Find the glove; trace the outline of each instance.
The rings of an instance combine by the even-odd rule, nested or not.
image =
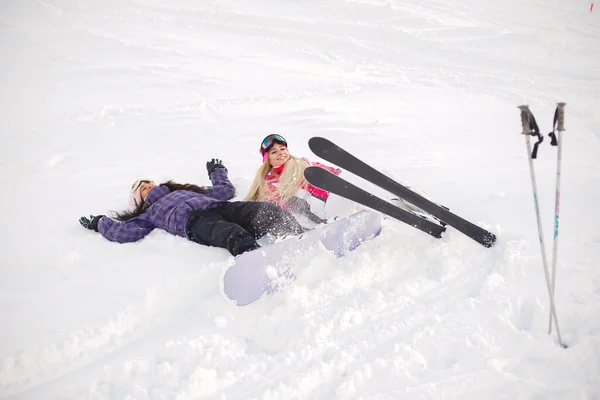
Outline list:
[[[98,224],[101,218],[105,217],[105,215],[98,215],[96,216],[90,215],[90,218],[82,217],[79,220],[80,224],[85,228],[98,232]]]
[[[210,179],[211,174],[216,170],[220,168],[227,170],[222,163],[222,160],[217,159],[213,158],[212,160],[207,162],[206,165],[207,171]]]

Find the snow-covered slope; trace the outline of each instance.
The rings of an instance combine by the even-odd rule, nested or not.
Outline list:
[[[600,399],[600,231],[595,213],[600,200],[600,97],[600,53],[598,17],[585,2],[493,0],[443,1],[265,1],[27,0],[0,4],[0,168],[2,239],[0,258],[0,398],[23,399],[485,399]],[[423,190],[456,213],[495,232],[500,241],[489,250],[450,229],[441,241],[388,219],[381,235],[340,260],[323,251],[305,255],[298,267],[299,279],[285,291],[241,309],[230,304],[219,293],[219,279],[231,256],[224,250],[204,247],[157,230],[138,244],[117,245],[79,226],[78,217],[127,208],[127,188],[138,177],[208,184],[205,162],[212,157],[222,158],[242,199],[260,163],[259,140],[272,131],[287,137],[292,154],[312,157],[306,142],[312,136],[326,136],[385,172]],[[557,101],[567,101],[563,159],[559,253],[555,302],[566,351],[547,330],[549,305],[541,260],[526,154],[517,106],[529,103],[544,133],[551,129],[552,114]],[[556,150],[545,141],[535,162],[548,252],[551,248]]]

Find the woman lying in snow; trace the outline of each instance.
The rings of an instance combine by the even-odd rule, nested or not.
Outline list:
[[[118,213],[114,219],[101,215],[80,218],[80,222],[83,227],[100,233],[108,240],[121,243],[134,242],[140,240],[156,228],[162,228],[172,234],[184,237],[200,244],[225,248],[234,256],[260,247],[256,240],[268,233],[273,235],[298,234],[305,231],[290,213],[277,205],[269,202],[243,201],[232,202],[228,201],[234,197],[235,189],[228,178],[226,169],[220,160],[213,159],[205,164],[213,187],[201,187],[191,184],[180,184],[170,181],[157,185],[151,180],[141,179],[132,184],[130,198],[135,210]]]

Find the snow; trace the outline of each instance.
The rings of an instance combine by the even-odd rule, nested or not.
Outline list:
[[[595,210],[600,201],[600,95],[600,54],[598,18],[585,2],[544,1],[440,0],[208,1],[25,0],[0,4],[0,167],[2,239],[0,262],[0,398],[13,399],[509,399],[600,399],[600,235]],[[79,226],[79,216],[126,209],[129,184],[139,177],[208,184],[205,162],[214,157],[222,158],[242,199],[259,165],[258,144],[271,131],[286,136],[293,154],[313,158],[306,142],[312,136],[325,136],[387,173],[417,187],[458,214],[498,234],[498,244],[488,250],[450,228],[440,240],[388,219],[381,234],[340,260],[322,250],[304,256],[298,266],[298,279],[285,290],[242,308],[228,303],[219,291],[219,280],[231,258],[225,250],[205,247],[157,230],[138,243],[119,245]],[[556,305],[565,350],[558,345],[556,333],[548,334],[549,300],[544,279],[526,154],[517,105],[529,104],[544,134],[550,131],[554,108],[558,101],[566,101]],[[535,162],[546,247],[551,261],[556,151],[546,139]]]

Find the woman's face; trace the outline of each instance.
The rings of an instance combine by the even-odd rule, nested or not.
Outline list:
[[[289,160],[289,153],[287,147],[277,143],[276,142],[269,151],[268,159],[271,167],[275,168],[280,166],[284,164]]]
[[[149,182],[144,182],[140,187],[140,193],[141,199],[145,202],[148,195],[153,188],[157,186],[153,183]]]

